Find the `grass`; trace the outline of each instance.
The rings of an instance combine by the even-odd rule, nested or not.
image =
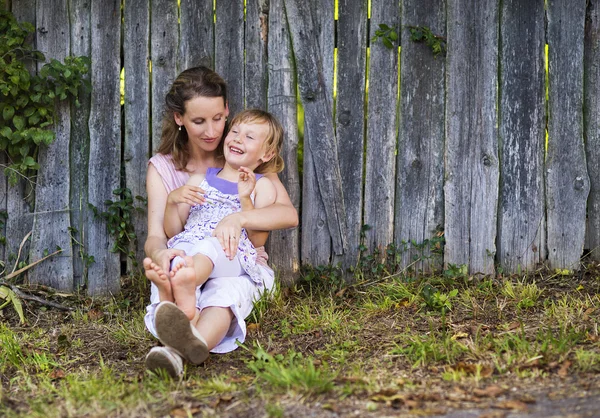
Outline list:
[[[202,367],[187,366],[182,380],[149,374],[143,367],[143,357],[155,343],[143,326],[144,306],[126,299],[92,300],[75,296],[65,301],[77,309],[67,313],[42,309],[30,303],[24,304],[27,323],[21,326],[18,315],[12,310],[0,310],[0,417],[120,416],[316,416],[332,410],[342,417],[356,412],[362,416],[405,414],[423,415],[428,411],[448,410],[449,395],[459,386],[464,393],[490,386],[517,388],[506,399],[536,390],[545,390],[569,383],[574,390],[599,386],[600,376],[600,274],[590,267],[583,276],[562,276],[545,279],[544,275],[479,279],[466,276],[458,265],[444,274],[417,279],[407,276],[367,277],[360,283],[343,286],[330,270],[317,270],[320,275],[289,289],[276,288],[258,303],[249,319],[249,336],[240,349],[226,355],[212,355]],[[452,406],[487,408],[495,401],[491,396],[452,397]]]

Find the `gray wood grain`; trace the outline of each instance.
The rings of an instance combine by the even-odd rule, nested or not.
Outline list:
[[[215,70],[227,81],[228,87],[228,98],[230,113],[232,116],[245,108],[244,99],[244,0],[232,0],[225,2],[216,2],[215,52]]]
[[[546,162],[546,202],[548,229],[548,260],[551,268],[574,269],[579,268],[585,235],[586,204],[590,188],[590,182],[586,165],[583,138],[583,45],[586,0],[578,0],[567,3],[559,1],[549,0],[547,4],[549,59],[549,97],[548,144]]]
[[[326,216],[325,206],[320,197],[317,176],[321,175],[320,171],[316,169],[310,145],[311,133],[306,127],[307,122],[305,113],[303,113],[303,142],[302,147],[303,159],[302,206],[301,260],[303,264],[316,265],[322,265],[331,263],[332,246]],[[331,114],[333,114],[334,49],[334,4],[327,0],[311,0],[310,4],[313,9],[319,10],[319,13],[314,15],[314,34],[319,42],[321,62],[326,95],[330,100]]]
[[[6,251],[6,244],[7,240],[6,231],[6,218],[8,215],[7,207],[8,193],[8,184],[6,176],[4,174],[4,168],[8,162],[7,154],[2,150],[0,153],[0,239],[0,250],[0,260],[6,263],[7,262]],[[6,267],[0,267],[1,271]]]
[[[285,4],[288,21],[290,25],[297,66],[300,95],[304,106],[305,116],[305,134],[310,135],[309,145],[315,166],[319,171],[317,176],[320,195],[325,207],[327,223],[332,240],[333,254],[338,255],[345,254],[347,247],[347,227],[335,133],[332,125],[331,100],[326,94],[326,86],[323,80],[322,65],[319,58],[319,44],[314,36],[315,28],[312,17],[315,12],[308,3],[297,0],[286,0]]]
[[[177,70],[176,59],[178,43],[178,19],[177,2],[173,0],[151,0],[150,48],[151,52],[151,96],[152,150],[156,150],[160,142],[162,129],[162,122],[165,110],[164,103],[166,94],[178,74]]]
[[[63,248],[61,253],[33,267],[28,273],[30,283],[41,284],[60,290],[69,291],[73,289],[73,255],[70,236],[67,230],[70,226],[69,199],[70,179],[69,174],[70,156],[68,151],[70,138],[70,105],[66,102],[60,102],[56,99],[53,130],[57,136],[52,144],[40,147],[38,155],[39,168],[36,187],[34,216],[29,257],[29,262],[35,262],[44,257],[45,253],[52,253],[58,248]],[[63,61],[70,51],[70,29],[67,6],[65,2],[40,2],[37,6],[37,47],[44,52],[48,61],[52,59]],[[38,63],[38,71],[42,69],[43,63]]]
[[[500,29],[501,33],[500,72],[499,134],[500,138],[500,197],[498,217],[498,261],[503,270],[510,273],[534,270],[545,258],[544,155],[545,127],[545,81],[544,58],[545,39],[544,28],[544,1],[506,0],[502,4]]]
[[[265,109],[267,104],[267,87],[268,83],[267,62],[267,46],[269,30],[268,24],[269,20],[269,0],[247,0],[246,5],[245,38],[245,65],[244,98],[246,108],[256,108]]]
[[[91,83],[95,86],[91,101],[91,114],[89,123],[90,135],[90,154],[88,176],[90,180],[88,192],[89,202],[102,211],[107,211],[105,201],[119,199],[111,193],[120,186],[121,151],[120,67],[120,30],[114,30],[121,25],[120,1],[112,0],[103,2],[92,2],[91,25],[94,29],[92,33],[91,66]],[[97,218],[89,227],[87,238],[88,253],[94,257],[95,261],[88,269],[88,292],[92,295],[115,293],[120,290],[120,258],[118,254],[109,252],[116,240],[108,232],[106,222]]]
[[[423,43],[412,42],[409,26],[424,26],[430,28],[434,34],[445,37],[445,18],[446,12],[443,2],[406,0],[402,3],[402,32],[401,71],[400,124],[399,122],[397,193],[395,220],[395,242],[401,247],[406,247],[406,251],[402,254],[402,265],[417,270],[429,271],[440,269],[441,256],[432,254],[430,245],[420,246],[425,242],[432,239],[444,222],[443,173],[444,126],[445,78],[445,57],[442,53],[435,56],[430,48]]]
[[[447,26],[448,36],[447,73],[445,184],[445,264],[467,264],[471,273],[493,274],[494,264],[499,179],[496,105],[497,101],[498,41],[498,2],[474,2],[467,0],[450,0],[447,4]]]
[[[298,132],[297,107],[293,57],[289,30],[287,24],[282,0],[270,0],[270,11],[268,17],[268,76],[269,84],[267,101],[269,110],[281,123],[285,132],[282,156],[286,165],[279,177],[286,188],[295,207],[299,212],[300,198],[300,182],[297,157],[299,137]],[[299,235],[299,227],[287,230],[273,231],[270,235],[267,247],[270,265],[279,272],[279,278],[283,284],[290,285],[294,283],[298,275],[300,266]]]
[[[14,186],[7,184],[7,193],[6,208],[8,215],[6,222],[5,228],[7,240],[5,251],[6,270],[11,272],[15,263],[21,241],[32,230],[33,220],[34,184],[30,180],[20,178],[17,184]],[[19,22],[30,22],[35,28],[36,22],[36,9],[34,0],[25,0],[13,3],[11,12]],[[26,64],[26,68],[34,75],[36,71],[36,63],[32,61]],[[36,42],[35,33],[29,37],[27,41],[35,48]],[[23,247],[22,256],[28,253],[30,241],[27,241]]]
[[[182,0],[180,6],[179,55],[177,61],[178,72],[200,65],[206,66],[210,68],[214,68],[214,43],[213,2],[209,1],[186,0]]]
[[[85,265],[83,257],[87,251],[83,244],[91,218],[87,205],[88,201],[88,185],[89,137],[89,126],[91,91],[81,91],[79,98],[80,106],[71,105],[71,135],[69,147],[70,157],[70,194],[71,226],[78,231],[73,233],[73,285],[76,289],[84,284],[87,267]],[[91,56],[91,28],[90,23],[91,6],[89,0],[70,0],[69,4],[71,56]],[[85,77],[89,80],[90,74]]]
[[[340,261],[344,270],[357,265],[360,245],[363,210],[363,162],[365,122],[364,118],[365,104],[366,56],[367,30],[367,0],[339,0],[338,5],[337,48],[337,93],[335,117],[335,127],[346,217],[347,232],[346,250],[341,260],[334,259],[334,263]]]
[[[584,51],[584,133],[587,165],[590,181],[590,192],[587,204],[587,212],[588,220],[586,232],[586,243],[585,248],[591,251],[591,258],[596,261],[600,261],[600,117],[600,4],[598,0],[588,1],[585,28]]]
[[[134,212],[133,223],[137,239],[132,248],[136,255],[137,267],[129,261],[129,268],[141,268],[144,252],[143,246],[147,236],[147,210],[135,196],[146,197],[146,189],[145,178],[150,151],[149,142],[151,133],[150,90],[150,73],[149,68],[150,54],[149,45],[150,29],[149,0],[130,0],[125,3],[124,18],[124,45],[128,46],[124,52],[124,72],[125,80],[124,103],[124,143],[123,156],[125,168],[125,186],[131,190],[135,206],[144,210]]]

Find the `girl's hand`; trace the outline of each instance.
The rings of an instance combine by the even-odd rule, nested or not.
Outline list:
[[[178,204],[183,203],[187,204],[191,206],[198,204],[203,204],[206,200],[204,195],[205,191],[201,188],[197,186],[187,184],[174,190],[168,195],[167,202],[169,204]]]
[[[237,170],[239,171],[238,185],[237,185],[240,198],[246,198],[250,196],[256,185],[256,177],[254,172],[246,167],[241,167]]]
[[[235,257],[237,250],[242,229],[241,221],[239,217],[239,212],[228,215],[222,219],[218,224],[212,234],[212,236],[216,237],[220,243],[227,257],[231,260]]]

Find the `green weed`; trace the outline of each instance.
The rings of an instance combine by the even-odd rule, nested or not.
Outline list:
[[[272,388],[278,388],[287,391],[294,391],[306,395],[314,395],[327,392],[333,388],[333,382],[336,374],[329,370],[326,365],[320,368],[316,368],[314,359],[310,357],[304,357],[301,353],[293,352],[288,352],[285,356],[280,354],[276,355],[272,355],[266,352],[258,343],[252,352],[254,359],[247,362],[248,368],[255,374],[258,381],[267,384]]]

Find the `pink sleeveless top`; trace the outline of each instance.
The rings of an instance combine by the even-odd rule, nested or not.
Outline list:
[[[190,177],[189,173],[182,171],[176,169],[173,163],[171,155],[155,154],[149,161],[149,163],[153,164],[159,174],[168,193],[184,185]]]
[[[171,155],[166,155],[158,153],[149,159],[149,164],[153,164],[160,176],[167,192],[168,193],[184,185],[190,177],[190,174],[184,171],[178,170],[174,166]],[[256,247],[257,255],[256,263],[267,267],[268,255],[263,247]]]

